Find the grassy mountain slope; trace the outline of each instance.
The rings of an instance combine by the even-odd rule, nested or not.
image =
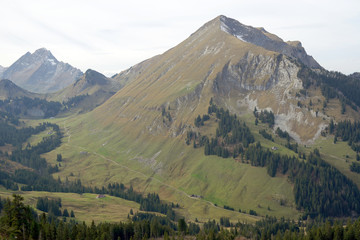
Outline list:
[[[335,114],[347,117],[358,118],[358,112],[350,110],[340,115],[340,101],[332,98],[323,112],[321,108],[325,100],[319,88],[307,89],[304,95],[303,79],[297,77],[302,65],[295,60],[279,53],[270,51],[242,40],[221,30],[221,16],[206,24],[183,42],[163,54],[147,60],[115,76],[115,81],[128,81],[128,84],[96,109],[83,115],[53,120],[63,127],[65,133],[64,144],[56,150],[44,156],[55,161],[56,153],[62,153],[65,160],[60,172],[55,174],[63,179],[68,176],[70,180],[80,179],[86,184],[101,186],[110,182],[121,182],[143,192],[157,191],[163,199],[179,203],[184,207],[182,214],[190,219],[206,219],[227,214],[234,214],[232,218],[247,219],[247,215],[221,209],[225,205],[248,212],[252,209],[262,215],[272,215],[296,218],[301,214],[295,208],[293,186],[286,176],[278,175],[272,178],[266,172],[265,168],[253,167],[246,163],[229,158],[225,159],[214,156],[204,156],[204,148],[196,148],[186,145],[185,140],[187,131],[195,130],[194,119],[199,115],[206,114],[211,97],[218,106],[223,107],[236,114],[250,127],[257,141],[261,141],[263,146],[270,148],[276,146],[279,152],[292,155],[297,155],[284,147],[285,142],[277,137],[275,143],[265,139],[257,132],[266,126],[262,124],[255,126],[252,112],[256,106],[258,110],[268,109],[275,113],[275,126],[288,131],[300,144],[301,151],[309,153],[313,147],[304,147],[320,138],[321,132]],[[210,137],[215,135],[217,122],[213,120],[205,123],[204,130]],[[332,161],[335,166],[342,157],[335,153]],[[202,196],[202,199],[191,198],[191,194]],[[353,180],[359,177],[352,175]],[[344,172],[345,167],[340,168]]]
[[[73,210],[75,214],[76,220],[90,224],[94,220],[95,223],[104,222],[105,218],[107,222],[113,222],[126,221],[131,208],[135,212],[139,211],[139,204],[134,202],[129,201],[111,196],[107,196],[101,199],[97,199],[95,194],[58,193],[30,191],[32,192],[23,192],[19,193],[24,197],[26,203],[36,209],[36,202],[39,197],[49,197],[50,199],[57,198],[61,198],[62,202],[62,209],[66,209],[69,211]],[[0,188],[0,198],[11,198],[12,194],[17,192],[15,192]],[[37,213],[42,213],[39,209]]]
[[[184,143],[179,143],[177,139],[168,139],[164,137],[145,139],[122,138],[121,142],[112,141],[109,139],[122,137],[122,132],[111,133],[107,131],[100,131],[95,134],[88,132],[88,136],[77,134],[78,126],[80,119],[72,119],[65,122],[69,131],[65,141],[70,140],[69,144],[63,144],[57,151],[44,155],[55,162],[57,152],[63,154],[62,167],[55,177],[59,176],[64,180],[66,176],[71,180],[80,179],[86,184],[101,186],[110,182],[122,182],[142,192],[158,191],[162,198],[179,203],[184,207],[183,214],[193,220],[197,218],[202,220],[235,214],[234,218],[247,220],[247,217],[235,212],[225,210],[221,207],[225,204],[247,212],[252,208],[263,215],[270,206],[270,212],[279,216],[285,215],[289,217],[297,213],[291,203],[293,199],[291,187],[286,178],[270,178],[266,173],[265,169],[252,167],[248,164],[237,163],[230,159],[222,159],[214,156],[210,157],[204,157],[202,149],[194,149]],[[192,194],[201,195],[205,199],[193,199],[188,196]],[[286,201],[290,204],[286,206],[280,205],[281,199]],[[220,209],[207,202],[208,200],[219,205]],[[238,195],[233,195],[232,191],[238,191]],[[240,198],[241,192],[246,194]],[[162,174],[155,174],[159,170]],[[162,149],[158,155],[158,149]],[[158,164],[159,160],[164,162]]]

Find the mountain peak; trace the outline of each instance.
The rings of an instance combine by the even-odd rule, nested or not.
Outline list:
[[[277,52],[296,59],[305,65],[312,68],[322,68],[310,55],[309,57],[299,41],[293,41],[285,42],[280,38],[274,34],[267,32],[263,27],[256,28],[249,26],[243,24],[234,19],[221,15],[215,19],[220,19],[220,29],[225,32],[237,38],[242,41],[256,45],[264,48],[271,51]]]
[[[42,55],[47,54],[51,54],[51,52],[47,49],[43,47],[44,48],[40,48],[35,51],[34,54]]]
[[[239,22],[235,20],[222,15],[220,17],[219,15],[220,25],[220,29],[225,32],[230,34],[245,42],[249,42],[244,38],[248,38],[252,31],[251,27],[244,25]]]
[[[90,69],[89,69],[85,72],[84,76],[84,80],[90,84],[95,85],[95,84],[102,85],[106,84],[108,82],[108,78],[102,74],[94,70]]]
[[[83,77],[78,78],[74,84],[70,86],[75,89],[76,89],[77,93],[79,93],[83,91],[87,88],[93,87],[97,85],[98,86],[102,86],[110,83],[110,81],[107,77],[100,73],[94,70],[90,69],[89,69],[81,76]]]
[[[82,72],[78,69],[74,68],[68,64],[58,61],[48,49],[44,48],[40,48],[33,53],[27,52],[8,68],[4,71],[2,77],[9,79],[21,87],[29,91],[41,93],[50,92],[54,92],[69,85],[82,75]]]
[[[39,48],[41,49],[37,49],[32,55],[31,53],[31,57],[37,60],[44,61],[48,61],[48,64],[55,65],[59,62],[58,61],[53,55],[50,51],[45,48]]]

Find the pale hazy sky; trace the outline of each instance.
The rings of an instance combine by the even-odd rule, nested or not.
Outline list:
[[[235,19],[244,24],[256,27],[263,27],[268,31],[277,35],[285,41],[292,40],[300,40],[309,55],[311,55],[326,69],[339,71],[348,74],[356,71],[360,72],[360,0],[305,0],[301,1],[283,0],[192,0],[172,1],[166,0],[122,1],[64,0],[60,1],[44,0],[2,0],[0,7],[0,65],[7,67],[28,51],[33,52],[37,49],[43,47],[49,49],[58,60],[66,62],[84,71],[90,68],[108,75],[112,75],[154,55],[160,54],[181,42],[205,23],[220,15],[224,15]]]

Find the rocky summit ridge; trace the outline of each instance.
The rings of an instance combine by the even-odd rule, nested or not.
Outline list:
[[[285,42],[280,38],[275,35],[268,32],[263,28],[256,28],[242,24],[236,20],[229,18],[225,16],[220,16],[221,26],[221,30],[230,34],[245,42],[247,42],[264,48],[268,50],[278,52],[290,57],[297,59],[304,64],[309,67],[314,68],[321,68],[320,64],[318,64],[314,58],[308,55],[303,47],[299,41]]]

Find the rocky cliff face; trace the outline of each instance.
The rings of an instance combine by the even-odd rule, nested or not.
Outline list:
[[[313,68],[322,68],[310,55],[309,57],[299,41],[285,42],[280,38],[275,35],[268,32],[263,28],[256,28],[249,26],[244,25],[234,19],[228,18],[224,16],[220,16],[221,25],[221,29],[226,32],[236,37],[241,40],[264,48],[271,51],[277,52],[298,60],[307,66]]]
[[[81,71],[66,63],[60,62],[49,51],[44,48],[36,50],[32,55],[29,51],[3,72],[2,78],[11,80],[12,81],[24,89],[34,92],[43,93],[54,92],[71,84],[82,75]]]

